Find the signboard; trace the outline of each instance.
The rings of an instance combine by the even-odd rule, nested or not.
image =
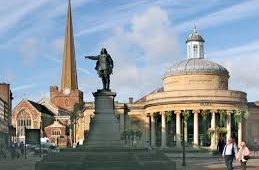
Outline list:
[[[40,138],[41,136],[40,129],[25,129],[25,143],[28,144],[40,144]]]

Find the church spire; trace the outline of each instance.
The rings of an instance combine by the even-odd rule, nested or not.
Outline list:
[[[68,90],[73,90],[78,89],[77,72],[76,66],[75,51],[74,42],[73,31],[72,18],[71,9],[71,5],[70,0],[68,0],[67,19],[66,24],[66,28],[64,44],[64,52],[63,63],[62,74],[61,87],[61,91]]]

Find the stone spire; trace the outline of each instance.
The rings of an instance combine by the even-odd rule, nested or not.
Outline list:
[[[61,87],[61,91],[70,90],[68,91],[78,89],[77,72],[76,66],[75,51],[74,43],[73,30],[72,20],[71,9],[71,5],[70,0],[68,2],[67,16],[66,27],[66,28],[64,44],[64,50],[63,65],[62,74]]]

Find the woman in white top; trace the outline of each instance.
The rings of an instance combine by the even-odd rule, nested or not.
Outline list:
[[[246,170],[246,165],[247,159],[245,159],[246,157],[244,156],[248,156],[250,153],[250,152],[245,143],[246,142],[241,142],[240,144],[240,148],[237,155],[237,159],[239,160],[241,164],[241,168],[242,170]]]

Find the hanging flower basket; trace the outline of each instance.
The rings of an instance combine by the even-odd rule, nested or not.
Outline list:
[[[234,112],[234,119],[235,123],[237,123],[241,121],[242,113],[242,111],[238,109],[237,108]]]
[[[155,113],[154,112],[153,117],[155,121],[155,122],[159,122],[158,121],[160,117],[159,113]]]
[[[165,117],[166,115],[166,121],[169,122],[172,120],[172,112],[166,112]]]
[[[207,136],[208,136],[210,140],[211,138],[211,136],[216,133],[216,130],[211,128],[209,128],[207,132]]]
[[[210,111],[211,110],[207,109],[205,110],[201,110],[201,114],[204,121],[206,121],[208,119]]]
[[[184,112],[182,113],[185,121],[189,121],[188,120],[190,116],[190,111],[186,109],[187,110],[182,111]]]
[[[220,136],[225,136],[227,133],[227,128],[223,127],[217,127],[216,130],[217,135]]]
[[[141,139],[142,135],[142,131],[138,129],[131,129],[127,130],[121,133],[121,140],[126,140],[129,139],[127,140],[132,140],[136,137],[139,141]]]
[[[221,114],[219,114],[220,116],[220,126],[224,126],[224,125],[226,121],[227,110],[222,109],[217,111]]]

